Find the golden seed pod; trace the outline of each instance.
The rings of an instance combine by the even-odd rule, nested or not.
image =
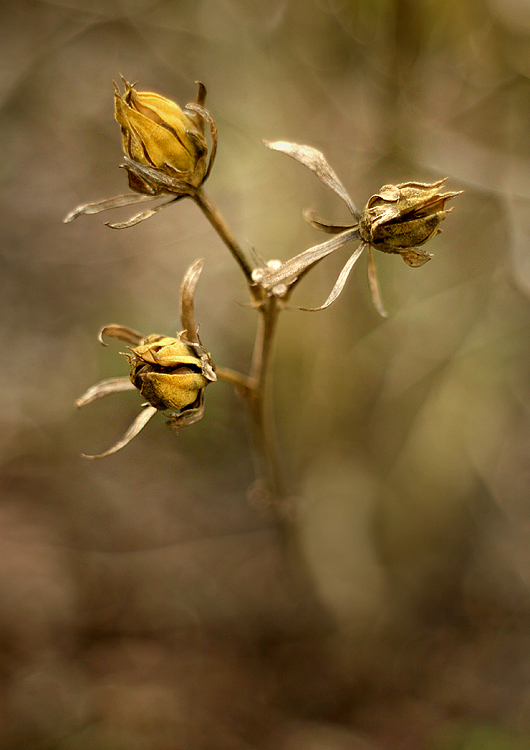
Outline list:
[[[400,254],[406,263],[412,266],[420,266],[431,259],[432,255],[418,248],[441,231],[440,224],[452,209],[445,209],[445,202],[459,193],[457,192],[440,193],[439,190],[445,179],[430,184],[415,182],[383,186],[377,194],[371,197],[362,212],[359,222],[359,234],[366,243],[383,252]]]
[[[190,117],[186,116],[177,104],[157,94],[148,92],[137,92],[131,84],[124,80],[125,90],[123,96],[115,83],[115,118],[121,128],[124,152],[128,157],[144,166],[157,169],[169,177],[176,178],[196,187],[203,181],[206,171],[207,144],[205,139]],[[152,194],[158,191],[157,187],[128,170],[130,188],[138,192]]]
[[[148,402],[158,410],[181,410],[191,408],[199,402],[202,389],[210,382],[202,373],[202,362],[192,349],[179,339],[154,334],[147,337],[143,343],[131,349],[129,354],[126,354],[130,367],[130,380]]]

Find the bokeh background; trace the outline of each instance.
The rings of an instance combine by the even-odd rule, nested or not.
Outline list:
[[[530,747],[530,213],[530,2],[524,0],[203,0],[3,1],[0,11],[0,121],[2,135],[0,501],[0,746],[8,750],[249,750],[521,750]],[[376,257],[388,319],[380,320],[370,303],[363,257],[338,302],[320,314],[285,311],[280,326],[273,384],[279,441],[298,516],[300,538],[314,587],[310,594],[289,577],[270,513],[247,500],[254,474],[240,401],[224,383],[209,387],[204,421],[175,435],[157,418],[123,451],[100,462],[83,461],[80,453],[97,453],[115,442],[138,412],[137,393],[114,395],[77,412],[72,402],[95,381],[128,371],[117,341],[104,350],[95,339],[100,326],[117,322],[145,332],[173,333],[178,327],[178,285],[187,266],[199,256],[206,260],[196,299],[202,338],[219,364],[243,370],[249,366],[255,322],[238,269],[197,208],[186,200],[131,229],[113,232],[103,221],[129,217],[134,209],[61,222],[77,204],[126,192],[119,130],[113,118],[112,80],[120,75],[182,103],[195,99],[195,80],[205,81],[219,130],[219,154],[207,188],[243,245],[265,259],[285,259],[324,239],[301,218],[308,205],[330,220],[347,221],[346,208],[301,165],[264,147],[261,139],[305,142],[323,151],[359,206],[384,183],[448,178],[448,189],[465,191],[429,249],[436,257],[421,269],[408,268],[397,255]],[[319,265],[297,289],[295,302],[308,306],[322,304],[347,256],[347,247]]]

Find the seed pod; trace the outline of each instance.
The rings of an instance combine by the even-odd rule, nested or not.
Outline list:
[[[190,117],[186,116],[176,103],[157,94],[149,92],[137,92],[131,84],[124,80],[125,92],[123,96],[115,83],[115,117],[121,128],[124,153],[132,160],[144,166],[159,170],[166,176],[179,179],[196,187],[203,181],[206,171],[207,144],[204,137]],[[141,193],[154,194],[161,191],[158,186],[128,169],[130,188]]]
[[[189,346],[179,339],[154,334],[147,337],[143,343],[133,348],[126,354],[130,367],[130,380],[148,402],[158,410],[173,410],[180,411],[192,408],[199,402],[202,389],[210,382],[202,373],[202,361]]]
[[[395,185],[384,185],[379,192],[371,197],[362,212],[359,221],[359,233],[364,242],[383,252],[400,254],[408,265],[416,267],[422,265],[431,259],[432,255],[418,248],[440,232],[440,225],[442,221],[452,209],[445,209],[445,202],[459,193],[457,192],[440,193],[439,190],[445,179],[430,184],[411,182]]]

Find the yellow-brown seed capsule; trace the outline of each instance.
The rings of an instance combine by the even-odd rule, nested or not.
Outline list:
[[[130,380],[148,402],[157,409],[181,411],[195,406],[198,402],[202,390],[209,382],[202,372],[202,363],[200,358],[194,353],[193,349],[178,339],[154,334],[147,337],[143,343],[131,349],[127,357],[130,367]]]
[[[206,172],[207,145],[203,135],[199,131],[190,117],[186,116],[177,104],[157,94],[148,92],[137,92],[131,84],[124,80],[125,92],[122,96],[115,83],[115,117],[121,128],[124,152],[128,157],[144,166],[155,168],[170,177],[179,179],[195,187],[201,184]],[[130,188],[138,192],[152,194],[160,192],[159,188],[128,170]]]
[[[383,252],[400,254],[406,263],[415,267],[422,265],[431,259],[432,255],[418,248],[441,231],[440,226],[441,222],[452,209],[445,209],[445,202],[459,193],[457,192],[440,193],[439,189],[445,180],[443,179],[431,184],[412,182],[395,185],[384,185],[377,194],[371,197],[362,212],[359,222],[359,234],[366,243]]]

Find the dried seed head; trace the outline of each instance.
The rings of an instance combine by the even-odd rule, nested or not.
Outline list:
[[[364,242],[383,252],[400,254],[406,263],[415,267],[423,265],[433,256],[418,248],[441,231],[440,226],[442,221],[452,209],[445,209],[445,203],[459,192],[440,193],[439,189],[445,180],[443,179],[431,184],[412,182],[395,185],[384,185],[377,194],[371,197],[362,212],[359,221],[359,233]]]
[[[115,83],[115,117],[121,128],[124,153],[132,160],[146,167],[158,170],[166,177],[175,178],[196,187],[204,180],[207,168],[207,142],[193,120],[185,114],[177,104],[157,94],[148,92],[137,92],[133,85],[123,80],[125,88],[123,96]],[[131,190],[152,195],[167,191],[145,177],[132,170],[126,164]]]
[[[142,344],[130,349],[130,353],[126,354],[130,367],[130,380],[148,402],[157,409],[164,411],[168,410],[179,411],[195,408],[199,403],[202,391],[209,381],[203,374],[203,363],[191,347],[178,338],[167,337],[154,334],[147,337]]]

